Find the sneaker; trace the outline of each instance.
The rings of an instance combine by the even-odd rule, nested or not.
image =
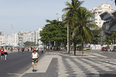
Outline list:
[[[36,70],[33,69],[32,71],[34,72]]]
[[[36,72],[36,70],[33,71]]]

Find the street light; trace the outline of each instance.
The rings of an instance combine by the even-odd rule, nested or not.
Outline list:
[[[39,39],[37,40],[38,42],[38,52],[39,50]]]

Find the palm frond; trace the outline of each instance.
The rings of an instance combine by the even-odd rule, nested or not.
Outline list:
[[[81,26],[79,26],[75,28],[73,32],[72,37],[73,38],[78,35],[79,35],[79,27]]]
[[[90,28],[93,28],[98,29],[100,27],[94,23],[90,22],[92,23],[87,23],[87,25],[86,26]]]

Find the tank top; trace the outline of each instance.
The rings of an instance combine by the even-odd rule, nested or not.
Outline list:
[[[34,55],[34,53],[32,53],[32,58],[35,59],[33,58],[38,58],[37,55],[37,51]]]
[[[4,51],[5,52],[7,52],[6,48]]]

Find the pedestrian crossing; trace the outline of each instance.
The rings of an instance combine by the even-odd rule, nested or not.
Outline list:
[[[113,71],[116,71],[116,64],[114,60],[114,63],[112,59],[106,59],[109,57],[105,56],[101,55],[102,54],[95,53],[91,53],[92,56],[96,56],[94,58],[90,57],[69,57],[65,55],[65,56],[62,55],[61,57],[63,58],[58,59],[58,66],[59,64],[58,68],[58,72],[62,72],[63,73],[58,73],[59,76],[57,77],[103,77],[101,76],[99,75],[101,74],[105,74],[103,73],[107,74],[111,74],[115,72]],[[69,72],[72,71],[74,72]],[[102,76],[104,77],[106,76]]]

